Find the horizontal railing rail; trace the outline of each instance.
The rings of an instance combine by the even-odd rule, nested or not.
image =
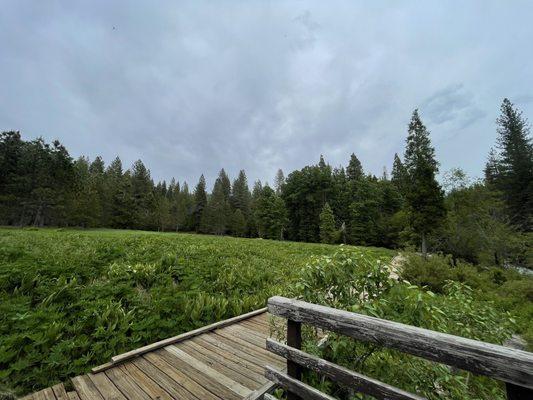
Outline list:
[[[355,313],[309,303],[303,301],[276,296],[268,299],[268,311],[272,314],[287,319],[287,346],[269,339],[266,346],[269,350],[287,359],[287,375],[269,368],[265,371],[268,378],[288,390],[290,399],[310,398],[317,399],[330,399],[324,394],[319,394],[301,382],[302,368],[306,368],[326,376],[333,381],[349,386],[360,392],[382,399],[423,399],[418,396],[404,391],[310,355],[301,350],[301,323],[307,324],[363,341],[372,343],[430,360],[496,379],[506,383],[508,399],[533,399],[533,353],[456,336]]]

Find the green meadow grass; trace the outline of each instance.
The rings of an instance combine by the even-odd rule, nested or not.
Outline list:
[[[91,367],[107,361],[115,354],[264,306],[267,298],[273,295],[290,295],[301,269],[313,256],[333,254],[339,246],[186,234],[109,230],[16,229],[2,228],[0,232],[0,380],[3,386],[20,394],[30,392],[87,371]],[[358,248],[370,259],[390,259],[395,252],[376,248]]]

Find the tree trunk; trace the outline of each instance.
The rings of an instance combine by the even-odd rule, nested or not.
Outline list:
[[[426,258],[427,260],[427,245],[426,236],[425,232],[422,232],[422,241],[421,246],[422,250],[422,254],[425,260]]]

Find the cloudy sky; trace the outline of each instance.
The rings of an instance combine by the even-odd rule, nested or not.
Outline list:
[[[496,139],[495,124],[502,98],[508,97],[533,120],[533,34],[533,1],[319,1],[315,2],[251,1],[92,1],[0,0],[0,130],[20,130],[25,138],[58,139],[66,145],[73,157],[102,155],[108,163],[118,154],[127,166],[140,157],[150,169],[155,180],[174,177],[194,185],[202,172],[207,176],[209,186],[222,166],[234,177],[244,167],[250,180],[260,179],[272,182],[278,167],[287,173],[317,161],[321,153],[332,166],[344,164],[355,151],[367,171],[380,175],[384,165],[390,170],[394,152],[403,153],[407,125],[412,110],[417,107],[430,131],[442,171],[458,166],[479,177],[488,151]]]

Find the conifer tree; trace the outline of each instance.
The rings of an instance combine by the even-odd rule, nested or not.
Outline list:
[[[531,231],[533,228],[533,146],[530,135],[530,128],[528,122],[508,99],[504,99],[501,108],[501,113],[497,121],[499,135],[497,145],[499,152],[497,156],[493,154],[489,155],[489,161],[485,170],[489,182],[493,183],[503,194],[511,222],[522,230]]]
[[[353,181],[357,181],[361,179],[364,175],[362,165],[361,163],[354,153],[352,153],[350,159],[348,166],[346,169],[346,173],[348,180]]]
[[[201,231],[211,233],[218,235],[222,235],[226,233],[228,229],[230,215],[231,211],[229,203],[229,197],[226,197],[227,189],[227,176],[224,170],[220,170],[219,176],[215,182],[213,190],[208,202],[207,207],[202,217]]]
[[[203,174],[202,174],[196,187],[194,192],[193,217],[193,229],[197,232],[199,232],[202,219],[202,216],[207,205],[207,201],[206,184],[205,179]]]
[[[240,210],[245,218],[249,217],[250,212],[250,208],[251,196],[250,191],[248,185],[247,179],[244,169],[239,172],[238,178],[234,180],[232,189],[231,200],[231,205],[234,210]]]
[[[282,169],[278,169],[275,179],[275,190],[277,195],[279,196],[281,195],[283,186],[285,182],[285,178]]]
[[[438,170],[438,164],[435,158],[434,149],[431,145],[428,131],[421,121],[418,110],[414,110],[408,129],[407,145],[404,158],[408,181],[406,198],[411,227],[420,236],[422,254],[427,258],[427,235],[439,227],[445,215],[444,200],[444,194],[436,178]]]
[[[240,209],[236,209],[233,213],[231,219],[231,231],[233,236],[242,237],[246,235],[247,226],[245,217],[243,213]]]
[[[320,214],[320,238],[322,243],[332,244],[336,242],[337,238],[337,233],[335,225],[335,220],[333,212],[331,208],[327,202],[326,202]]]
[[[397,153],[395,153],[391,175],[391,181],[398,189],[402,194],[404,193],[406,188],[407,182],[407,174],[404,166],[400,158]]]

